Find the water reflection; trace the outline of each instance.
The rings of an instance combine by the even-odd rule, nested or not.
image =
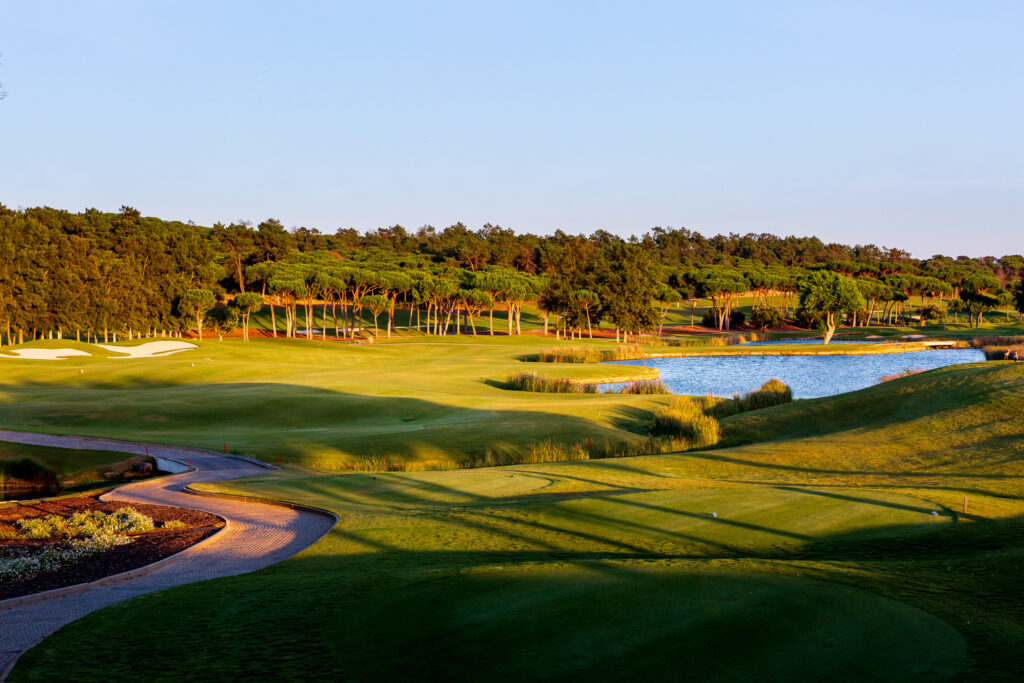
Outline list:
[[[795,398],[813,398],[862,389],[880,382],[882,377],[910,370],[928,370],[951,365],[985,361],[983,351],[976,349],[933,350],[902,353],[824,356],[804,355],[776,356],[714,356],[616,361],[612,364],[655,367],[660,369],[660,377],[672,392],[677,394],[729,396],[755,389],[772,377],[782,380],[792,388]],[[604,390],[618,387],[622,384],[601,385]]]

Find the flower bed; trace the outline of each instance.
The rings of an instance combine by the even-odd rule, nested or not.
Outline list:
[[[86,582],[138,568],[178,552],[212,535],[224,522],[217,516],[194,510],[163,506],[99,501],[98,495],[0,506],[0,600]]]

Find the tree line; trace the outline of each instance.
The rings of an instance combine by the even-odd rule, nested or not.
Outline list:
[[[128,206],[115,214],[90,209],[77,213],[42,207],[14,211],[0,204],[0,332],[8,343],[49,336],[106,340],[210,329],[221,333],[241,323],[247,337],[249,316],[267,304],[276,336],[280,312],[286,336],[352,336],[363,331],[364,312],[373,317],[375,334],[390,335],[396,326],[396,311],[405,310],[407,324],[440,335],[477,330],[477,319],[486,320],[488,334],[495,334],[494,311],[504,311],[504,334],[521,334],[521,313],[525,303],[537,303],[547,328],[568,336],[588,335],[603,320],[625,335],[662,329],[668,310],[689,304],[691,325],[696,325],[696,301],[706,299],[712,305],[699,322],[726,331],[741,321],[767,329],[790,317],[803,326],[834,326],[836,315],[854,325],[939,321],[953,315],[979,325],[985,312],[998,308],[1024,308],[1024,256],[974,258],[937,256],[921,261],[898,249],[823,243],[816,238],[756,234],[707,237],[685,229],[655,228],[641,236],[624,239],[609,233],[531,235],[488,224],[473,232],[460,223],[439,231],[427,225],[412,233],[397,225],[364,233],[345,228],[329,235],[307,228],[288,229],[272,218],[255,226],[243,221],[206,227],[149,217]],[[806,292],[826,286],[819,273],[827,273],[828,286],[842,293],[843,306],[830,312]],[[738,296],[749,293],[756,297],[750,322],[735,309]]]

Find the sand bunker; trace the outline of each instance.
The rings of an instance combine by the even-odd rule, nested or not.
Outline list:
[[[89,353],[78,349],[66,348],[51,349],[47,348],[27,348],[23,349],[16,349],[0,354],[1,357],[27,359],[48,360],[59,360],[75,356],[92,356]]]
[[[94,346],[119,355],[112,356],[112,358],[145,358],[170,355],[174,353],[195,349],[196,345],[187,342],[177,341],[153,341],[131,346],[121,346],[97,344]],[[70,348],[20,348],[0,353],[0,358],[44,360],[60,360],[72,357],[89,357],[93,355],[86,351]]]
[[[178,341],[154,341],[133,346],[97,345],[95,346],[111,352],[124,355],[113,356],[112,358],[145,358],[157,356],[164,356],[197,348],[195,344]]]

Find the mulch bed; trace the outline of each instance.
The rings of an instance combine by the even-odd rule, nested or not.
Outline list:
[[[0,531],[17,531],[16,520],[57,514],[65,517],[77,512],[92,510],[111,512],[124,507],[132,508],[152,518],[158,524],[155,531],[129,534],[133,539],[132,543],[82,558],[74,566],[24,579],[0,584],[0,600],[92,581],[108,576],[138,568],[172,555],[214,534],[224,523],[223,519],[215,515],[190,509],[156,505],[98,500],[100,493],[86,496],[8,505],[0,507]],[[0,550],[36,547],[49,543],[44,540],[0,540]],[[163,530],[160,523],[177,520],[187,524],[186,528]]]

